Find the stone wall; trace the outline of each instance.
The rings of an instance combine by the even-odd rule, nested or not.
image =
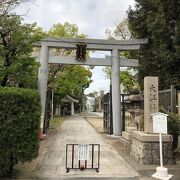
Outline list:
[[[132,142],[131,151],[130,155],[138,162],[141,164],[160,164],[159,146],[159,142],[142,142],[137,139],[133,138],[132,137]],[[163,160],[164,164],[174,164],[173,157],[173,151],[172,142],[164,142],[163,145]]]

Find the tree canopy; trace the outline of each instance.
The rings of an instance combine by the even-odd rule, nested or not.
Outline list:
[[[74,96],[81,101],[82,101],[84,90],[89,87],[90,83],[92,82],[91,78],[92,74],[89,68],[79,65],[66,65],[58,64],[60,65],[54,64],[50,64],[49,67],[48,86],[54,89],[55,89],[55,93],[57,93],[62,97],[68,95]],[[79,30],[76,24],[71,24],[67,22],[63,23],[65,24],[57,23],[59,24],[54,24],[52,28],[47,32],[47,36],[53,37],[56,38],[63,37],[80,38],[84,38],[87,36],[86,35],[79,33]],[[53,55],[70,56],[75,56],[75,51],[73,50],[61,49],[57,49],[53,48],[55,49],[50,49],[50,53],[55,54]]]
[[[123,19],[119,24],[117,24],[115,29],[114,30],[106,29],[106,31],[105,32],[108,37],[108,39],[124,40],[128,40],[132,38],[130,31],[128,27],[128,19],[127,18]]]
[[[139,63],[139,80],[142,87],[143,84],[143,80],[145,76],[159,76],[160,89],[168,88],[171,84],[177,86],[175,87],[180,88],[180,49],[180,1],[174,0],[155,0],[157,1],[136,0],[135,9],[129,9],[128,14],[129,27],[132,35],[135,38],[148,38],[148,44],[143,47],[138,55]]]
[[[118,24],[114,30],[111,30],[107,29],[106,32],[108,39],[125,40],[129,40],[133,37],[132,36],[130,32],[128,26],[128,19],[123,19],[123,21]],[[124,88],[123,91],[125,93],[130,93],[133,87],[133,86],[137,85],[137,79],[135,70],[133,74],[132,72],[134,68],[129,68],[122,70],[120,73],[120,79],[122,83]],[[105,76],[109,79],[111,79],[111,68],[109,67],[105,67],[103,70],[105,74]],[[124,57],[129,58],[131,54],[129,51],[120,51],[118,55]]]
[[[83,34],[81,34],[80,35],[79,30],[77,25],[75,24],[71,24],[67,22],[64,22],[64,24],[58,23],[53,25],[48,32],[48,36],[49,35],[53,37],[68,37],[73,38],[71,37],[78,38],[84,38],[87,36]]]
[[[48,32],[43,31],[43,29],[35,25],[37,24],[27,24],[23,22],[23,18],[21,16],[11,12],[11,9],[17,5],[22,2],[20,0],[14,1],[8,1],[3,3],[0,7],[1,16],[0,21],[0,42],[1,40],[0,49],[0,86],[18,86],[22,87],[36,88],[37,80],[37,76],[39,64],[35,60],[31,55],[33,48],[33,44],[38,41],[45,37],[51,36],[56,38],[63,37],[85,38],[86,36],[84,34],[80,34],[77,25],[66,22],[63,24],[59,23],[54,25]],[[83,66],[67,66],[59,64],[50,64],[49,67],[48,86],[54,89],[56,93],[60,93],[60,96],[65,96],[69,94],[80,98],[84,92],[85,88],[87,88],[91,82],[90,77],[91,77],[91,73],[89,69]],[[50,49],[50,53],[56,55],[69,56],[67,55],[75,56],[75,50],[55,49]]]
[[[133,87],[138,85],[137,82],[137,78],[135,74],[136,73],[132,73],[132,70],[128,68],[129,69],[122,70],[120,73],[120,80],[124,87],[123,92],[126,93],[131,93],[131,92],[133,88]],[[111,79],[111,67],[105,67],[103,70],[105,74],[106,78]]]
[[[66,66],[62,72],[60,74],[58,80],[58,91],[61,95],[65,95],[69,94],[77,98],[77,99],[81,99],[81,97],[84,93],[84,90],[89,87],[89,86],[92,81],[91,79],[90,79],[92,75],[91,71],[87,69],[84,66],[78,65],[74,66]]]
[[[27,24],[23,22],[23,16],[17,14],[12,12],[12,11],[16,6],[25,1],[23,0],[6,0],[0,2],[0,86],[16,86],[30,88],[36,88],[37,82],[37,76],[39,64],[32,56],[33,44],[38,41],[45,37],[52,37],[56,38],[63,37],[80,38],[84,38],[87,36],[78,32],[79,30],[76,24],[71,24],[67,22],[63,23],[54,24],[50,30],[46,32],[41,28],[36,26],[36,24]],[[91,73],[90,68],[83,66],[73,66],[57,64],[50,64],[49,67],[48,83],[48,87],[52,88],[62,97],[68,94],[76,97],[81,101],[85,90],[91,82]],[[75,56],[75,50],[60,49],[50,48],[50,53],[54,55],[69,56]]]
[[[0,5],[0,62],[0,86],[19,86],[35,88],[36,86],[38,68],[38,64],[32,56],[31,58],[31,54],[33,47],[33,43],[38,41],[42,38],[38,34],[36,30],[36,24],[30,24],[22,23],[23,18],[20,16],[10,12],[11,8],[17,5],[21,1],[12,1],[2,1]]]

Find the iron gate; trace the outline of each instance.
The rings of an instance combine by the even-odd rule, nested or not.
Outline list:
[[[104,131],[105,131],[110,134],[113,134],[113,129],[112,114],[112,100],[111,95],[112,94],[108,93],[104,95],[103,100],[103,127]]]
[[[48,131],[49,127],[49,122],[51,117],[52,109],[52,93],[51,89],[48,89],[46,95],[46,99],[45,110],[45,114],[43,128],[43,132],[45,135]]]
[[[65,169],[66,167],[66,172],[69,173],[70,169],[78,169],[82,170],[87,169],[95,169],[97,173],[98,171],[99,173],[100,161],[100,145],[98,144],[67,144],[66,147],[66,162]],[[85,150],[81,152],[80,147],[84,145],[86,147],[88,147],[88,150],[87,148],[85,153]],[[83,154],[87,153],[86,158],[85,156],[81,157],[79,156],[85,155]]]

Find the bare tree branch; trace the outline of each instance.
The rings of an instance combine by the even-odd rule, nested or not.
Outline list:
[[[13,9],[22,3],[32,3],[36,0],[0,0],[0,16],[4,16],[2,15],[9,16],[26,16],[30,9],[28,9],[28,10],[25,14],[17,15],[15,13],[11,13],[12,8]]]

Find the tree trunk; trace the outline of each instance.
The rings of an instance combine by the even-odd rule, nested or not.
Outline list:
[[[8,79],[8,75],[6,75],[3,79],[1,85],[3,87],[5,87],[7,83]]]

